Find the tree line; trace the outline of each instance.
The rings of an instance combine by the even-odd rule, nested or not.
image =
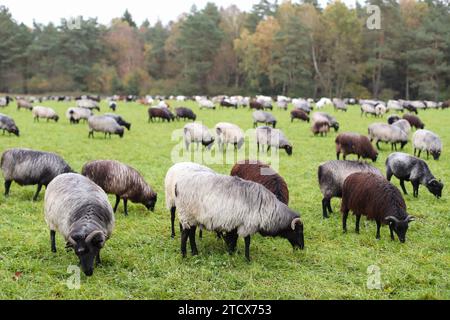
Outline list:
[[[442,100],[450,97],[450,12],[447,0],[370,0],[351,9],[339,1],[330,2],[324,9],[314,0],[273,2],[262,0],[247,13],[235,6],[220,8],[210,2],[203,8],[192,7],[190,11],[165,25],[160,20],[153,25],[147,20],[138,26],[128,11],[107,25],[99,24],[95,18],[82,18],[74,24],[62,19],[59,25],[34,23],[31,28],[15,21],[8,8],[0,5],[0,92],[33,94],[48,93],[83,92],[102,94],[161,95],[182,94],[186,95],[249,94],[283,95],[305,97],[344,97],[388,99],[393,98]],[[380,10],[380,28],[370,28],[366,22],[374,17],[367,9],[369,5],[376,5]]]

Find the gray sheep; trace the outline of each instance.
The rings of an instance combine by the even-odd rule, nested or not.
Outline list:
[[[145,181],[141,174],[133,168],[117,161],[107,160],[91,161],[82,167],[82,175],[87,177],[101,187],[106,193],[116,195],[116,202],[114,208],[114,212],[116,212],[121,199],[123,199],[124,205],[124,211],[126,216],[128,215],[127,204],[129,200],[135,203],[143,204],[148,210],[153,211],[157,200],[157,195],[149,185]]]
[[[55,110],[51,108],[40,106],[34,106],[32,110],[34,121],[39,121],[39,118],[42,118],[47,119],[47,123],[49,120],[53,120],[58,123],[59,117]]]
[[[386,169],[388,181],[391,181],[392,176],[397,177],[400,181],[401,188],[406,196],[407,192],[403,181],[411,181],[413,188],[413,196],[418,198],[419,188],[420,184],[424,185],[432,194],[438,198],[442,197],[442,190],[444,186],[442,182],[437,180],[431,172],[425,161],[404,153],[393,153],[386,159]]]
[[[397,143],[401,143],[401,148],[402,150],[408,141],[408,134],[398,127],[392,125],[381,123],[375,123],[370,125],[368,129],[369,137],[371,142],[375,141],[378,150],[380,150],[379,141],[383,142],[390,143],[392,150],[397,150]]]
[[[57,154],[27,149],[11,149],[4,152],[1,159],[1,166],[5,182],[5,196],[9,195],[10,188],[13,181],[22,186],[29,185],[37,185],[37,190],[33,198],[35,202],[43,186],[47,187],[48,184],[56,177],[61,174],[73,172],[70,166]]]
[[[88,119],[89,129],[89,133],[88,138],[94,138],[94,132],[103,132],[106,138],[109,133],[110,139],[112,134],[116,134],[120,136],[121,139],[124,135],[124,128],[119,125],[114,118],[112,118],[109,116],[92,116]]]
[[[265,126],[263,127],[259,127],[256,129],[256,133],[257,149],[259,153],[261,147],[267,146],[267,153],[273,147],[277,149],[284,149],[289,156],[291,156],[293,152],[293,148],[291,144],[285,136],[282,131],[278,129],[274,129],[270,127]]]
[[[191,250],[193,255],[199,254],[195,243],[195,231],[197,226],[201,226],[207,230],[226,233],[224,239],[231,255],[236,249],[238,236],[245,238],[245,256],[250,261],[250,239],[253,234],[259,233],[263,236],[282,237],[288,239],[294,249],[304,249],[303,224],[299,215],[277,199],[275,195],[263,186],[257,183],[233,177],[206,172],[198,172],[192,174],[189,179],[182,179],[175,185],[176,206],[179,211],[179,219],[182,226],[181,249],[182,255],[186,257],[186,249],[187,239],[190,238]]]
[[[15,123],[13,119],[8,116],[5,115],[0,113],[0,130],[4,131],[3,132],[3,136],[7,131],[10,135],[11,133],[17,136],[20,136],[19,130]]]
[[[237,152],[244,144],[245,140],[244,133],[240,127],[236,125],[231,123],[221,122],[216,125],[215,128],[217,140],[217,145],[218,143],[219,150],[226,150],[227,145],[230,144],[234,145],[234,148]]]
[[[30,112],[33,108],[33,105],[29,102],[23,99],[18,99],[17,102],[17,110],[23,109],[30,110]]]
[[[270,113],[262,111],[255,111],[252,116],[253,117],[253,121],[254,127],[255,129],[257,127],[258,123],[262,123],[268,126],[268,125],[272,125],[273,128],[275,128],[277,123],[277,121],[275,117]]]
[[[124,120],[121,116],[116,114],[107,113],[104,115],[113,118],[119,125],[124,127],[127,128],[128,132],[131,128],[131,123],[128,122]]]
[[[198,150],[200,143],[206,148],[210,150],[213,145],[215,140],[211,134],[206,126],[199,123],[190,123],[184,126],[184,139],[186,150],[189,151],[189,147],[191,143],[197,143],[197,150]]]
[[[323,215],[324,218],[328,218],[328,213],[332,213],[331,200],[334,197],[342,197],[342,189],[345,179],[350,175],[357,172],[370,172],[382,176],[382,173],[377,168],[365,163],[354,161],[338,161],[330,161],[320,165],[318,169],[318,179],[321,191],[323,195],[322,205]]]
[[[104,246],[105,242],[110,238],[113,230],[115,221],[113,212],[107,196],[101,188],[88,179],[78,174],[69,173],[58,176],[50,183],[46,192],[44,209],[45,215],[45,220],[50,230],[51,248],[52,252],[56,252],[56,243],[55,238],[57,230],[62,235],[67,243],[66,248],[72,248],[78,257],[82,271],[88,276],[92,276],[94,268],[94,260],[96,260],[97,264],[101,263],[100,255],[100,251]]]
[[[84,120],[85,123],[93,114],[91,110],[90,109],[82,108],[69,108],[66,112],[66,118],[69,119],[70,123],[73,124],[78,124],[80,120]]]
[[[427,160],[429,157],[429,153],[433,156],[434,160],[439,160],[442,150],[442,144],[441,140],[438,135],[428,130],[422,129],[417,130],[413,136],[413,141],[414,155],[418,152],[417,156],[420,157],[422,151],[427,151]]]

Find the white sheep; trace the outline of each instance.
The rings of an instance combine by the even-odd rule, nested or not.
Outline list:
[[[39,106],[34,106],[32,110],[33,118],[34,116],[34,121],[39,121],[39,118],[42,118],[47,119],[47,123],[49,120],[53,120],[58,123],[59,117],[55,110],[51,108],[47,107]]]
[[[428,130],[422,129],[416,131],[412,138],[414,151],[414,156],[418,150],[417,156],[420,157],[422,151],[427,151],[427,160],[429,157],[429,153],[433,156],[434,160],[439,160],[440,156],[442,152],[442,142],[438,135]]]
[[[76,107],[78,108],[69,108],[66,112],[66,116],[69,120],[71,124],[79,123],[80,119],[81,120],[87,121],[93,114],[91,110],[89,109],[84,108],[80,108]]]
[[[392,125],[381,123],[375,123],[370,125],[368,129],[369,137],[371,142],[375,140],[377,148],[380,149],[379,144],[380,140],[382,142],[391,143],[391,150],[397,150],[397,143],[401,143],[401,150],[407,144],[408,140],[408,134],[398,127]]]
[[[280,149],[284,149],[289,156],[291,156],[293,151],[292,145],[289,141],[285,136],[282,131],[278,129],[274,129],[270,127],[264,126],[265,127],[260,127],[256,129],[256,137],[258,152],[260,151],[260,147],[264,147],[267,146],[267,153],[271,148]]]
[[[236,150],[240,149],[243,145],[245,141],[244,140],[244,133],[242,129],[238,126],[234,124],[222,122],[223,123],[218,123],[215,127],[216,134],[216,138],[219,150],[227,149],[226,148],[228,144],[233,144]]]
[[[185,125],[184,130],[184,140],[187,151],[191,143],[197,143],[197,151],[199,148],[200,143],[209,150],[211,148],[215,140],[206,126],[199,123],[190,123]]]

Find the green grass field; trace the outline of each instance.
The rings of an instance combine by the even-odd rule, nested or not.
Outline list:
[[[58,253],[50,252],[49,232],[43,217],[43,191],[38,202],[31,202],[36,186],[21,187],[13,183],[9,199],[3,196],[3,178],[0,191],[0,299],[450,299],[450,216],[449,212],[450,154],[450,110],[429,110],[419,114],[429,129],[440,135],[445,146],[440,161],[428,161],[432,172],[446,184],[442,198],[437,200],[422,186],[418,200],[406,195],[409,213],[418,219],[410,225],[406,244],[390,241],[388,228],[383,226],[380,241],[375,240],[376,224],[362,219],[360,236],[354,233],[354,217],[349,217],[349,233],[343,234],[339,211],[340,201],[333,199],[334,214],[327,220],[322,220],[320,191],[317,180],[317,167],[322,162],[335,159],[334,132],[327,137],[314,137],[306,122],[291,124],[288,111],[274,110],[279,126],[293,143],[294,153],[292,158],[281,152],[280,173],[287,181],[290,191],[291,207],[300,213],[305,226],[305,251],[294,252],[287,240],[253,236],[251,250],[252,262],[246,263],[243,252],[243,239],[239,240],[237,254],[229,256],[222,241],[216,239],[215,234],[206,232],[203,240],[198,240],[199,256],[181,259],[178,229],[176,239],[171,239],[169,212],[165,209],[163,184],[166,171],[172,166],[171,152],[176,142],[171,140],[172,132],[185,126],[183,122],[148,124],[146,107],[135,104],[119,103],[118,113],[133,124],[122,140],[117,136],[106,140],[99,133],[94,140],[88,138],[87,124],[70,125],[64,115],[69,103],[47,102],[42,104],[56,109],[61,116],[60,123],[34,123],[30,111],[16,111],[15,103],[0,112],[13,117],[21,132],[20,138],[0,134],[0,151],[14,147],[25,147],[59,153],[78,173],[87,161],[98,159],[116,159],[137,168],[159,194],[155,213],[147,212],[143,206],[130,204],[130,217],[124,217],[122,203],[117,213],[115,232],[102,251],[103,264],[95,269],[93,278],[81,276],[81,289],[69,289],[66,283],[71,276],[67,271],[69,266],[78,264],[74,252],[66,252],[62,236],[57,236]],[[234,122],[246,130],[252,127],[251,113],[248,109],[232,110],[200,111],[195,103],[173,103],[172,107],[183,105],[193,108],[199,119],[211,128],[219,121]],[[326,110],[337,117],[341,125],[341,132],[354,131],[366,134],[369,123],[387,119],[360,118],[359,108],[354,106],[346,113],[335,113],[331,108]],[[379,266],[382,286],[379,290],[368,290],[368,266]],[[376,165],[385,172],[384,163],[391,149],[385,144]],[[210,166],[221,173],[229,174],[232,164]],[[405,152],[412,153],[411,144],[407,144]],[[102,111],[108,109],[103,101]],[[406,188],[413,193],[409,183]]]

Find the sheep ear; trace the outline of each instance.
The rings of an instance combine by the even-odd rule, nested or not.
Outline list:
[[[392,216],[389,216],[385,218],[386,221],[391,222],[398,223],[399,221],[396,217]]]

